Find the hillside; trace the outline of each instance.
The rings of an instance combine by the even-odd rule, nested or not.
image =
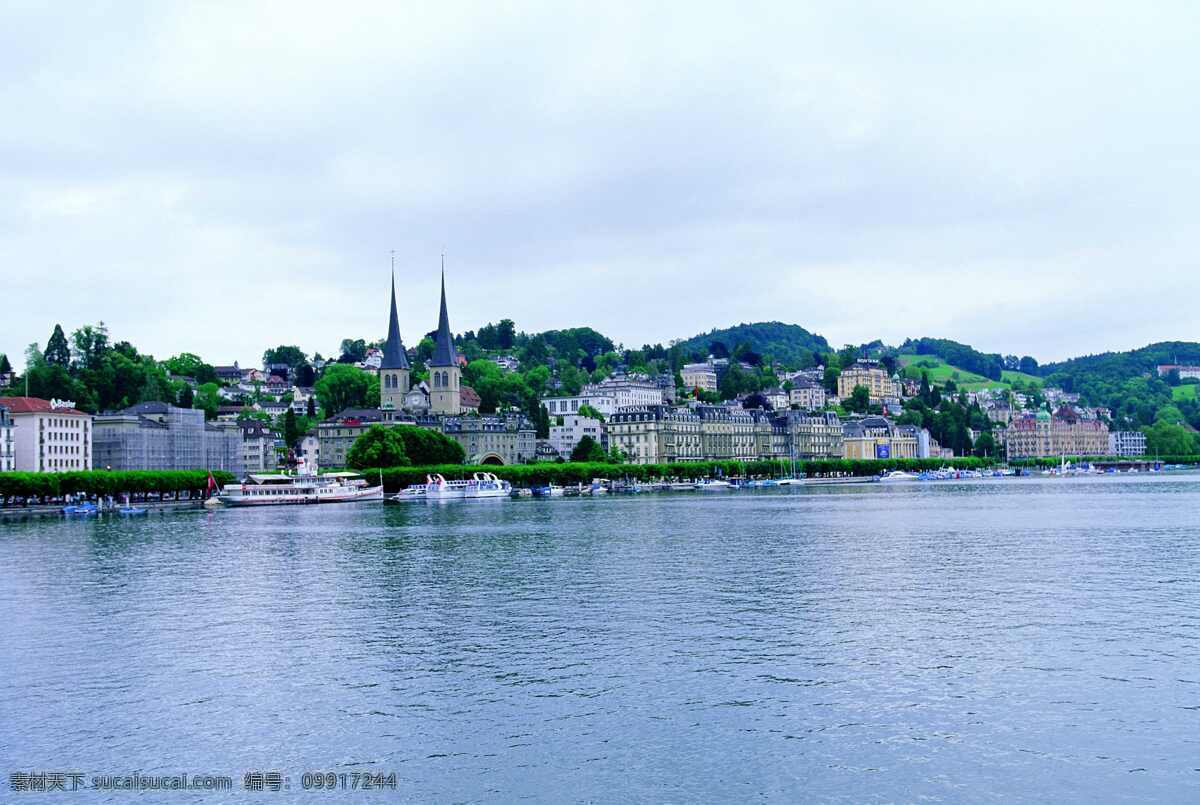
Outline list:
[[[1131,378],[1154,373],[1156,365],[1174,363],[1200,364],[1200,343],[1176,341],[1155,343],[1139,349],[1122,352],[1111,352],[1079,357],[1042,366],[1040,374],[1066,388],[1086,380],[1119,383]]]
[[[681,341],[678,345],[683,354],[691,358],[701,359],[709,354],[714,343],[720,343],[730,354],[742,343],[760,355],[769,356],[788,366],[803,368],[814,365],[814,352],[823,354],[832,350],[824,337],[810,332],[798,325],[775,322],[761,322],[714,330]]]
[[[1001,370],[1001,379],[995,380],[948,363],[943,359],[934,355],[920,355],[912,353],[902,353],[897,358],[905,376],[918,380],[923,372],[927,374],[931,383],[944,385],[947,380],[953,380],[960,389],[967,391],[974,391],[986,388],[996,388],[1009,387],[1018,381],[1025,385],[1042,383],[1041,379],[1033,375],[1013,370]]]

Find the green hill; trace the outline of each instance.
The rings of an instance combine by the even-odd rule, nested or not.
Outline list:
[[[1200,343],[1176,341],[1155,343],[1139,349],[1122,352],[1111,352],[1079,357],[1056,363],[1046,364],[1041,369],[1041,374],[1053,383],[1069,390],[1080,390],[1091,383],[1118,384],[1132,378],[1155,374],[1156,365],[1173,363],[1188,364],[1200,364]]]
[[[824,337],[810,332],[798,325],[775,322],[761,322],[714,330],[687,339],[677,344],[688,358],[702,359],[712,351],[714,343],[722,344],[729,353],[734,352],[740,344],[746,344],[755,352],[763,356],[769,356],[788,366],[803,368],[814,365],[814,353],[825,353],[830,351],[830,346]]]
[[[904,376],[918,380],[923,372],[928,374],[931,383],[942,385],[952,379],[959,388],[968,391],[974,391],[986,388],[1001,388],[1008,387],[1018,380],[1025,384],[1041,384],[1041,379],[1032,375],[1012,370],[1001,370],[1001,380],[994,380],[979,374],[948,363],[938,356],[925,354],[902,353],[898,357]]]

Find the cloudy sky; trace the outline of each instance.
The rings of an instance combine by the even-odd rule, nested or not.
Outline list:
[[[1046,360],[1169,339],[1200,340],[1196,189],[1200,175],[1200,12],[1194,3],[691,3],[327,3],[49,4],[16,2],[0,11],[0,266],[0,350],[16,357],[60,322],[68,329],[103,319],[113,335],[159,357],[190,350],[213,362],[255,363],[266,346],[291,342],[329,355],[343,338],[384,336],[389,256],[395,250],[403,336],[410,345],[436,324],[438,255],[445,251],[452,326],[461,331],[507,316],[528,331],[588,324],[629,345],[668,340],[744,321],[797,322],[839,344],[931,334]]]

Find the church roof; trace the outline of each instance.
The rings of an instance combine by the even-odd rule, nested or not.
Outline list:
[[[394,272],[392,278],[389,326],[387,339],[383,351],[380,369],[406,369],[410,368],[399,330],[395,291]]]
[[[458,366],[458,359],[448,321],[448,317],[445,290],[444,275],[443,268],[441,286],[441,298],[438,329],[436,334],[434,350],[429,366]]]

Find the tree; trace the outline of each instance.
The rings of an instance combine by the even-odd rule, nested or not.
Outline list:
[[[581,416],[590,418],[605,422],[605,416],[595,408],[586,403],[579,406],[577,413]]]
[[[838,390],[838,380],[840,376],[840,371],[837,367],[830,365],[826,365],[823,376],[823,384],[827,393],[832,394],[836,394]]]
[[[273,364],[285,364],[293,368],[308,361],[306,355],[299,347],[293,345],[281,346],[265,350],[262,357],[264,367]]]
[[[315,401],[315,396],[310,396],[307,401],[306,406],[306,417],[311,418],[316,418]]]
[[[1147,451],[1148,455],[1167,456],[1192,455],[1198,452],[1197,440],[1194,434],[1182,425],[1170,422],[1165,419],[1160,419],[1152,425],[1143,429],[1147,442]]]
[[[608,456],[598,442],[589,435],[585,435],[580,440],[570,454],[570,460],[573,462],[605,462]]]
[[[205,410],[205,420],[212,420],[216,418],[218,409],[221,403],[219,392],[220,388],[216,382],[204,383],[199,387],[195,396],[195,407]]]
[[[997,451],[997,446],[993,436],[990,432],[983,432],[979,437],[974,446],[975,455],[982,458],[995,456]]]
[[[515,341],[515,325],[512,319],[505,318],[500,321],[496,328],[496,335],[498,347],[503,350],[511,349]]]
[[[322,376],[314,385],[314,392],[327,415],[332,415],[351,407],[361,407],[366,404],[370,377],[367,372],[348,364],[335,364],[327,367]]]
[[[296,416],[292,408],[289,407],[285,412],[283,428],[285,444],[291,449],[299,442],[301,435],[298,425]]]
[[[191,386],[189,385],[185,385],[178,398],[178,405],[182,408],[193,408],[195,396]]]
[[[363,339],[344,339],[340,344],[341,356],[340,360],[347,359],[347,362],[360,362],[364,360],[366,356],[367,346]]]
[[[464,449],[457,441],[435,430],[407,425],[392,426],[393,431],[397,433],[403,441],[406,453],[413,465],[422,466],[449,464],[463,464],[466,458]]]
[[[397,429],[376,424],[371,426],[353,442],[346,455],[347,465],[355,469],[382,468],[409,466],[411,462],[406,452],[404,439]]]
[[[193,378],[199,383],[217,382],[214,368],[205,362],[197,355],[185,352],[163,361],[162,366],[173,375]]]
[[[1028,374],[1037,374],[1039,367],[1038,362],[1030,356],[1022,356],[1019,361],[1019,371]]]
[[[70,351],[66,337],[60,324],[56,324],[43,353],[45,361],[50,364],[63,367],[69,367],[71,359]]]
[[[305,362],[295,367],[295,385],[306,388],[311,387],[315,382],[316,377],[314,367],[310,364]]]
[[[14,372],[12,366],[6,354],[0,352],[0,374],[6,374]]]
[[[550,421],[547,408],[543,405],[538,405],[538,414],[536,422],[536,438],[543,439],[549,438]]]
[[[863,413],[867,412],[870,403],[869,390],[866,386],[856,384],[849,398],[843,401],[843,406],[850,411]]]

